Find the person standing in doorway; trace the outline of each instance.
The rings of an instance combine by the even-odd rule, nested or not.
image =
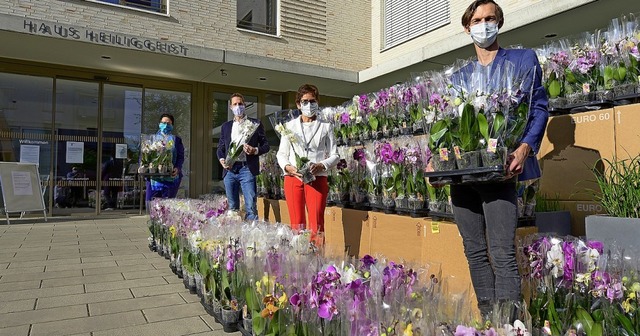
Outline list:
[[[175,198],[177,194],[183,176],[182,169],[184,161],[184,145],[181,138],[173,133],[175,125],[175,120],[173,115],[165,113],[160,116],[160,120],[158,127],[157,135],[162,136],[174,136],[174,147],[172,160],[173,168],[169,176],[161,176],[149,178],[146,183],[146,193],[145,198],[147,203],[154,198]]]
[[[259,173],[259,156],[268,152],[270,148],[263,125],[258,119],[250,118],[245,114],[245,103],[244,96],[239,93],[233,93],[230,98],[229,107],[233,113],[233,119],[222,124],[217,153],[217,158],[224,169],[223,176],[225,190],[230,210],[239,211],[240,207],[239,193],[241,188],[243,194],[246,214],[244,219],[251,220],[257,220],[257,192],[256,177]],[[235,162],[231,166],[225,162],[232,143],[237,143],[241,142],[243,124],[249,122],[259,125],[251,137],[243,145],[243,151]]]

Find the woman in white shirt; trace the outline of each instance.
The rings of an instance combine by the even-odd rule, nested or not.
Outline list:
[[[336,165],[339,159],[331,123],[318,121],[316,116],[319,112],[318,101],[319,93],[316,85],[304,84],[297,90],[296,105],[301,112],[301,116],[288,122],[285,126],[292,136],[282,136],[277,156],[279,165],[284,171],[284,190],[292,228],[299,228],[301,224],[311,231],[314,238],[318,232],[324,232],[324,213],[328,192],[327,170]],[[303,177],[299,170],[304,167],[298,167],[299,158],[307,158],[310,162],[308,171],[315,176],[315,180],[308,183],[303,183]],[[308,211],[309,225],[306,226],[305,205]]]

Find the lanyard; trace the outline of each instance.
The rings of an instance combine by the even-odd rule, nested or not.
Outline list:
[[[309,141],[307,141],[304,133],[304,127],[301,119],[300,118],[301,134],[302,132],[303,141],[305,145],[304,147],[305,153],[305,157],[308,157],[309,150],[310,150],[309,146],[317,133],[319,131],[320,127],[318,126],[313,134],[310,138]]]

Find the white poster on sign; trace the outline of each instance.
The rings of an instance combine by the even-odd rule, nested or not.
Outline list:
[[[84,142],[76,142],[68,141],[66,144],[66,163],[83,163],[84,146]]]
[[[40,146],[36,145],[20,145],[20,161],[18,162],[25,163],[34,163],[39,164]]]
[[[116,144],[116,159],[126,159],[127,157],[127,144]]]
[[[29,196],[33,195],[33,187],[31,183],[31,177],[29,172],[21,171],[12,171],[13,194],[16,196]]]

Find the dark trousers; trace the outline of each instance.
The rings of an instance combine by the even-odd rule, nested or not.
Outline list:
[[[521,292],[521,283],[516,259],[515,238],[517,223],[517,202],[516,191],[514,182],[468,185],[451,185],[451,196],[455,220],[463,239],[464,251],[469,265],[471,278],[478,301],[479,310],[484,315],[490,311],[495,301],[509,300],[519,301]]]

